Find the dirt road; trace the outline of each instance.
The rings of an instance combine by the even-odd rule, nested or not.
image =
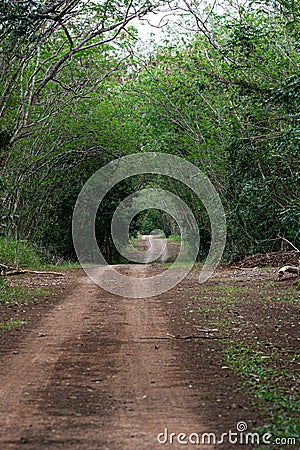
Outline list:
[[[248,397],[237,390],[239,379],[234,373],[229,371],[220,358],[219,349],[223,346],[219,330],[202,333],[203,339],[176,339],[187,334],[199,335],[200,319],[195,319],[195,306],[192,302],[197,277],[194,273],[171,291],[158,297],[136,299],[120,297],[110,294],[91,282],[80,270],[70,278],[65,293],[39,312],[18,336],[15,331],[2,338],[0,381],[0,449],[41,449],[103,450],[150,450],[163,447],[178,449],[184,447],[215,449],[217,445],[185,445],[177,442],[179,432],[185,433],[196,443],[196,433],[213,432],[219,436],[230,429],[235,430],[238,421],[245,421],[250,429],[259,423],[257,411],[250,403]],[[147,277],[163,270],[153,265],[128,265],[120,269],[130,276]],[[222,449],[252,449],[251,445],[222,444]]]
[[[69,294],[30,331],[18,349],[4,358],[1,370],[1,409],[0,413],[1,427],[1,448],[6,449],[19,447],[34,449],[52,448],[77,449],[152,449],[158,445],[157,436],[167,428],[171,431],[200,432],[204,430],[204,418],[200,418],[196,411],[199,406],[190,385],[192,376],[188,371],[181,367],[178,352],[173,342],[156,340],[155,336],[168,336],[169,329],[161,298],[139,299],[123,298],[111,295],[92,283],[87,277],[81,276],[72,288]],[[145,276],[151,267],[137,265],[124,268],[133,275]]]

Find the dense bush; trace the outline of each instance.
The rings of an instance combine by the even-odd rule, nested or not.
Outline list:
[[[36,247],[29,243],[25,240],[17,240],[5,237],[0,237],[0,257],[1,263],[9,266],[34,269],[40,267],[45,261],[41,254]]]
[[[63,29],[58,24],[40,39],[38,48],[36,40],[37,32],[47,25],[47,21],[40,17],[40,9],[33,2],[34,14],[32,26],[18,16],[12,21],[9,8],[0,31],[5,38],[1,48],[2,125],[0,131],[0,234],[28,239],[66,257],[74,257],[71,232],[72,211],[81,188],[91,174],[109,161],[126,154],[151,151],[172,153],[191,161],[207,174],[220,194],[226,212],[228,227],[227,256],[279,249],[280,241],[276,240],[279,233],[300,247],[300,136],[299,19],[292,4],[285,2],[262,1],[234,6],[229,1],[224,14],[218,9],[210,11],[204,23],[198,18],[206,15],[199,2],[188,3],[189,15],[182,13],[182,37],[175,42],[174,29],[157,48],[145,55],[135,42],[135,29],[123,34],[122,14],[127,14],[122,5],[116,2],[120,12],[103,11],[100,4],[92,4],[87,13],[92,24],[101,17],[111,23],[116,23],[117,35],[91,38],[92,45],[73,55],[66,54],[70,41],[65,29],[76,36],[74,44],[79,45],[81,32],[71,13],[66,15]],[[100,246],[110,260],[116,259],[110,236],[110,222],[113,210],[125,196],[137,189],[156,185],[180,195],[194,211],[200,230],[203,257],[209,248],[210,224],[201,202],[173,181],[168,179],[144,177],[117,189],[99,212],[96,231]],[[170,218],[149,210],[136,219],[131,228],[133,234],[139,229],[144,233],[153,228],[163,228],[166,234],[177,234],[178,228]],[[61,65],[53,77],[48,79],[52,59]],[[20,24],[26,25],[26,30],[16,33]],[[148,2],[136,1],[141,6],[150,7]],[[16,43],[8,47],[12,34]],[[35,70],[41,75],[37,82]],[[28,53],[21,56],[22,47]]]

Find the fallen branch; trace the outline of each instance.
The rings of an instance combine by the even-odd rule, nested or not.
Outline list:
[[[154,336],[140,337],[140,339],[147,340],[167,340],[178,339],[182,340],[197,339],[225,339],[229,338],[225,336],[205,335],[190,335],[184,336],[176,335],[170,335],[166,336]]]
[[[300,275],[300,267],[290,266],[285,266],[281,268],[280,268],[278,272],[278,276],[277,281],[283,280],[282,279],[285,273],[290,273]]]
[[[278,238],[284,241],[290,245],[295,250],[300,254],[300,250],[292,243],[284,237],[282,235],[278,234]]]
[[[299,261],[299,267],[293,266],[289,266],[289,265],[281,267],[278,272],[278,276],[277,281],[281,281],[285,273],[290,273],[298,275],[300,275],[300,258]],[[292,243],[287,239],[281,235],[279,234],[278,233],[278,238],[282,240],[291,246],[295,251],[299,253],[299,259],[300,257],[300,250]]]
[[[0,276],[9,276],[25,274],[47,275],[62,276],[64,276],[64,274],[60,272],[46,271],[39,271],[23,269],[22,268],[10,267],[3,264],[0,264]]]

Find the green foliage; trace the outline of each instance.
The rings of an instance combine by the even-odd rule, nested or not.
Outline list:
[[[26,288],[17,286],[10,286],[5,283],[4,277],[0,277],[0,305],[18,304],[31,302],[37,300],[39,296],[49,296],[53,292],[51,289],[39,288],[34,289],[30,288]]]
[[[11,136],[7,130],[2,130],[0,133],[0,156],[3,151],[9,147]]]
[[[9,330],[13,328],[19,327],[24,325],[28,322],[22,320],[18,320],[10,319],[10,320],[3,323],[0,323],[0,330]]]
[[[74,257],[71,235],[72,210],[79,192],[89,175],[114,158],[139,151],[154,151],[172,153],[191,161],[207,174],[219,192],[226,211],[228,230],[227,256],[279,249],[278,233],[300,246],[299,98],[300,94],[299,69],[299,20],[296,14],[296,2],[263,1],[240,5],[237,11],[231,3],[227,12],[212,11],[207,18],[207,28],[201,28],[201,21],[196,21],[197,33],[187,33],[176,46],[171,33],[141,64],[141,55],[134,57],[136,31],[125,32],[122,20],[127,17],[127,3],[113,2],[108,3],[72,1],[70,6],[64,1],[56,5],[47,18],[43,17],[45,5],[36,1],[12,2],[5,0],[2,13],[3,23],[0,29],[3,39],[0,48],[0,75],[2,123],[0,137],[0,233],[25,237],[67,257]],[[113,209],[125,195],[137,188],[151,186],[151,180],[144,178],[117,190],[103,207],[97,221],[97,232],[100,246],[114,259],[109,223]],[[192,209],[198,223],[203,248],[199,257],[205,257],[210,243],[210,226],[207,214],[199,200],[172,179],[156,179],[158,185],[181,196]],[[167,215],[147,210],[132,224],[131,233],[160,227],[168,234],[178,234],[178,227]],[[143,14],[154,2],[136,0],[133,15]],[[92,26],[95,31],[83,50],[80,46],[84,34],[90,32]],[[99,22],[110,29],[102,34]],[[75,21],[72,12],[76,6],[78,14]],[[61,14],[62,22],[52,19]],[[199,6],[196,1],[191,11]]]
[[[282,387],[285,383],[287,385],[295,383],[295,379],[293,374],[286,370],[276,369],[276,364],[282,359],[275,349],[264,360],[264,353],[259,348],[259,343],[253,343],[253,346],[246,343],[232,343],[224,350],[225,362],[231,366],[233,370],[242,375],[243,379],[243,384],[247,387],[249,392],[257,397],[258,405],[266,410],[269,417],[270,423],[256,431],[262,434],[268,432],[277,437],[295,437],[297,441],[300,437],[300,430],[297,415],[300,405],[297,399],[297,392]]]
[[[153,62],[149,62],[146,71],[138,73],[136,84],[132,86],[131,96],[137,92],[139,101],[131,97],[132,105],[138,105],[139,117],[148,133],[144,138],[144,147],[178,154],[190,160],[204,170],[218,189],[226,209],[228,228],[228,254],[278,250],[280,243],[274,240],[280,232],[297,245],[300,237],[299,129],[299,79],[298,74],[299,56],[295,48],[295,30],[285,24],[280,10],[276,8],[269,14],[255,7],[243,5],[238,14],[210,17],[211,39],[207,39],[208,33],[198,34],[185,48],[165,48],[158,52]],[[184,199],[198,211],[197,217],[203,242],[209,242],[209,223],[201,205],[183,193]]]
[[[9,266],[27,268],[33,269],[39,267],[44,263],[41,256],[35,247],[34,247],[25,240],[18,240],[12,239],[5,237],[0,237],[0,257],[1,263]]]
[[[3,293],[5,288],[5,278],[6,277],[2,276],[0,278],[0,295],[1,297]]]
[[[168,241],[175,242],[181,242],[181,236],[177,235],[171,235],[168,237]]]
[[[169,235],[170,231],[165,219],[165,214],[159,210],[155,209],[148,209],[138,214],[136,220],[131,225],[131,234],[134,234],[138,230],[140,234],[149,235],[152,231],[156,229],[160,229],[164,231],[165,235]]]
[[[9,0],[1,0],[1,10],[0,15],[1,27],[0,29],[5,27],[7,31],[11,33],[15,37],[23,36],[27,36],[34,30],[36,21],[40,19],[40,15],[44,9],[44,4],[39,1],[29,0],[25,0],[16,2]]]

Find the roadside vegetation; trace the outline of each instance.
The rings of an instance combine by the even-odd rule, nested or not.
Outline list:
[[[262,427],[255,430],[261,435],[268,432],[273,436],[279,438],[292,438],[297,439],[293,448],[297,448],[297,443],[300,438],[299,415],[300,404],[299,397],[299,389],[297,381],[297,373],[294,369],[300,360],[299,355],[293,355],[289,349],[281,348],[271,348],[263,342],[257,341],[251,342],[230,343],[224,350],[224,362],[242,377],[240,389],[252,396],[256,399],[255,404],[267,423]],[[269,446],[265,448],[276,448],[276,446]]]
[[[11,316],[19,315],[21,306],[27,306],[29,303],[43,301],[54,293],[54,289],[49,287],[35,287],[23,285],[21,275],[16,277],[5,276],[3,271],[0,277],[0,330],[8,330],[25,325],[28,321],[12,317],[8,318],[9,313]],[[27,240],[17,240],[5,237],[0,237],[0,243],[1,265],[12,267],[19,267],[24,269],[49,270],[58,270],[57,266],[53,266],[35,245],[30,244]],[[69,265],[66,263],[60,265],[59,270],[64,269],[68,267],[72,268],[79,265],[74,263]],[[17,283],[13,278],[20,278]],[[4,269],[0,267],[0,270]]]
[[[300,356],[295,350],[299,344],[297,311],[300,303],[299,293],[294,287],[282,288],[275,282],[265,277],[272,276],[272,271],[267,272],[258,269],[248,269],[252,282],[244,281],[240,283],[232,278],[225,277],[222,283],[211,282],[210,286],[204,285],[198,289],[196,315],[200,315],[202,323],[206,325],[208,329],[218,330],[218,334],[225,337],[215,348],[223,365],[223,369],[236,372],[239,376],[240,382],[237,390],[249,396],[249,401],[256,407],[258,414],[262,419],[264,426],[250,431],[256,431],[261,435],[268,432],[275,438],[295,438],[297,443],[286,448],[297,448],[300,437],[299,414],[299,401],[300,397],[298,371]],[[261,448],[277,449],[278,445],[269,445]],[[252,270],[256,273],[251,277]],[[254,278],[260,278],[257,282]]]
[[[43,301],[51,296],[54,292],[53,288],[40,287],[34,288],[30,286],[14,285],[10,285],[8,281],[2,276],[0,279],[0,330],[9,330],[14,328],[18,328],[27,324],[27,319],[26,321],[27,312],[23,309],[31,303],[35,303]],[[20,315],[24,316],[24,319],[19,319]]]
[[[5,265],[10,266],[28,268],[32,269],[39,268],[45,263],[45,258],[42,258],[41,254],[37,247],[30,243],[26,240],[18,240],[10,238],[4,236],[0,237],[0,247],[1,263]]]
[[[10,329],[19,327],[24,325],[28,322],[21,320],[17,320],[11,319],[5,322],[0,324],[0,330],[10,330]]]
[[[193,163],[209,177],[220,195],[226,212],[228,237],[226,253],[228,257],[281,249],[279,233],[299,247],[299,94],[299,3],[277,0],[242,3],[226,2],[207,10],[201,2],[175,2],[136,0],[127,7],[113,0],[107,8],[102,1],[87,4],[80,0],[62,1],[53,8],[39,0],[20,2],[6,2],[1,16],[0,81],[0,234],[32,243],[52,254],[68,259],[76,259],[71,236],[72,213],[78,195],[83,185],[94,172],[108,162],[121,156],[141,152],[165,152],[180,156]],[[117,205],[132,192],[153,186],[168,190],[181,197],[193,211],[198,224],[203,250],[202,259],[208,249],[210,240],[209,220],[201,202],[179,182],[169,177],[147,176],[130,177],[115,187],[101,206],[96,222],[96,234],[101,249],[109,261],[118,261],[110,234],[110,221]],[[143,19],[147,12],[160,6],[165,8],[167,16],[174,15],[176,24],[167,26],[159,43],[141,44],[132,19]],[[133,223],[134,230],[143,232],[156,228],[163,229],[166,235],[179,234],[176,224],[170,216],[154,209],[143,212]],[[85,45],[80,39],[86,34]]]

